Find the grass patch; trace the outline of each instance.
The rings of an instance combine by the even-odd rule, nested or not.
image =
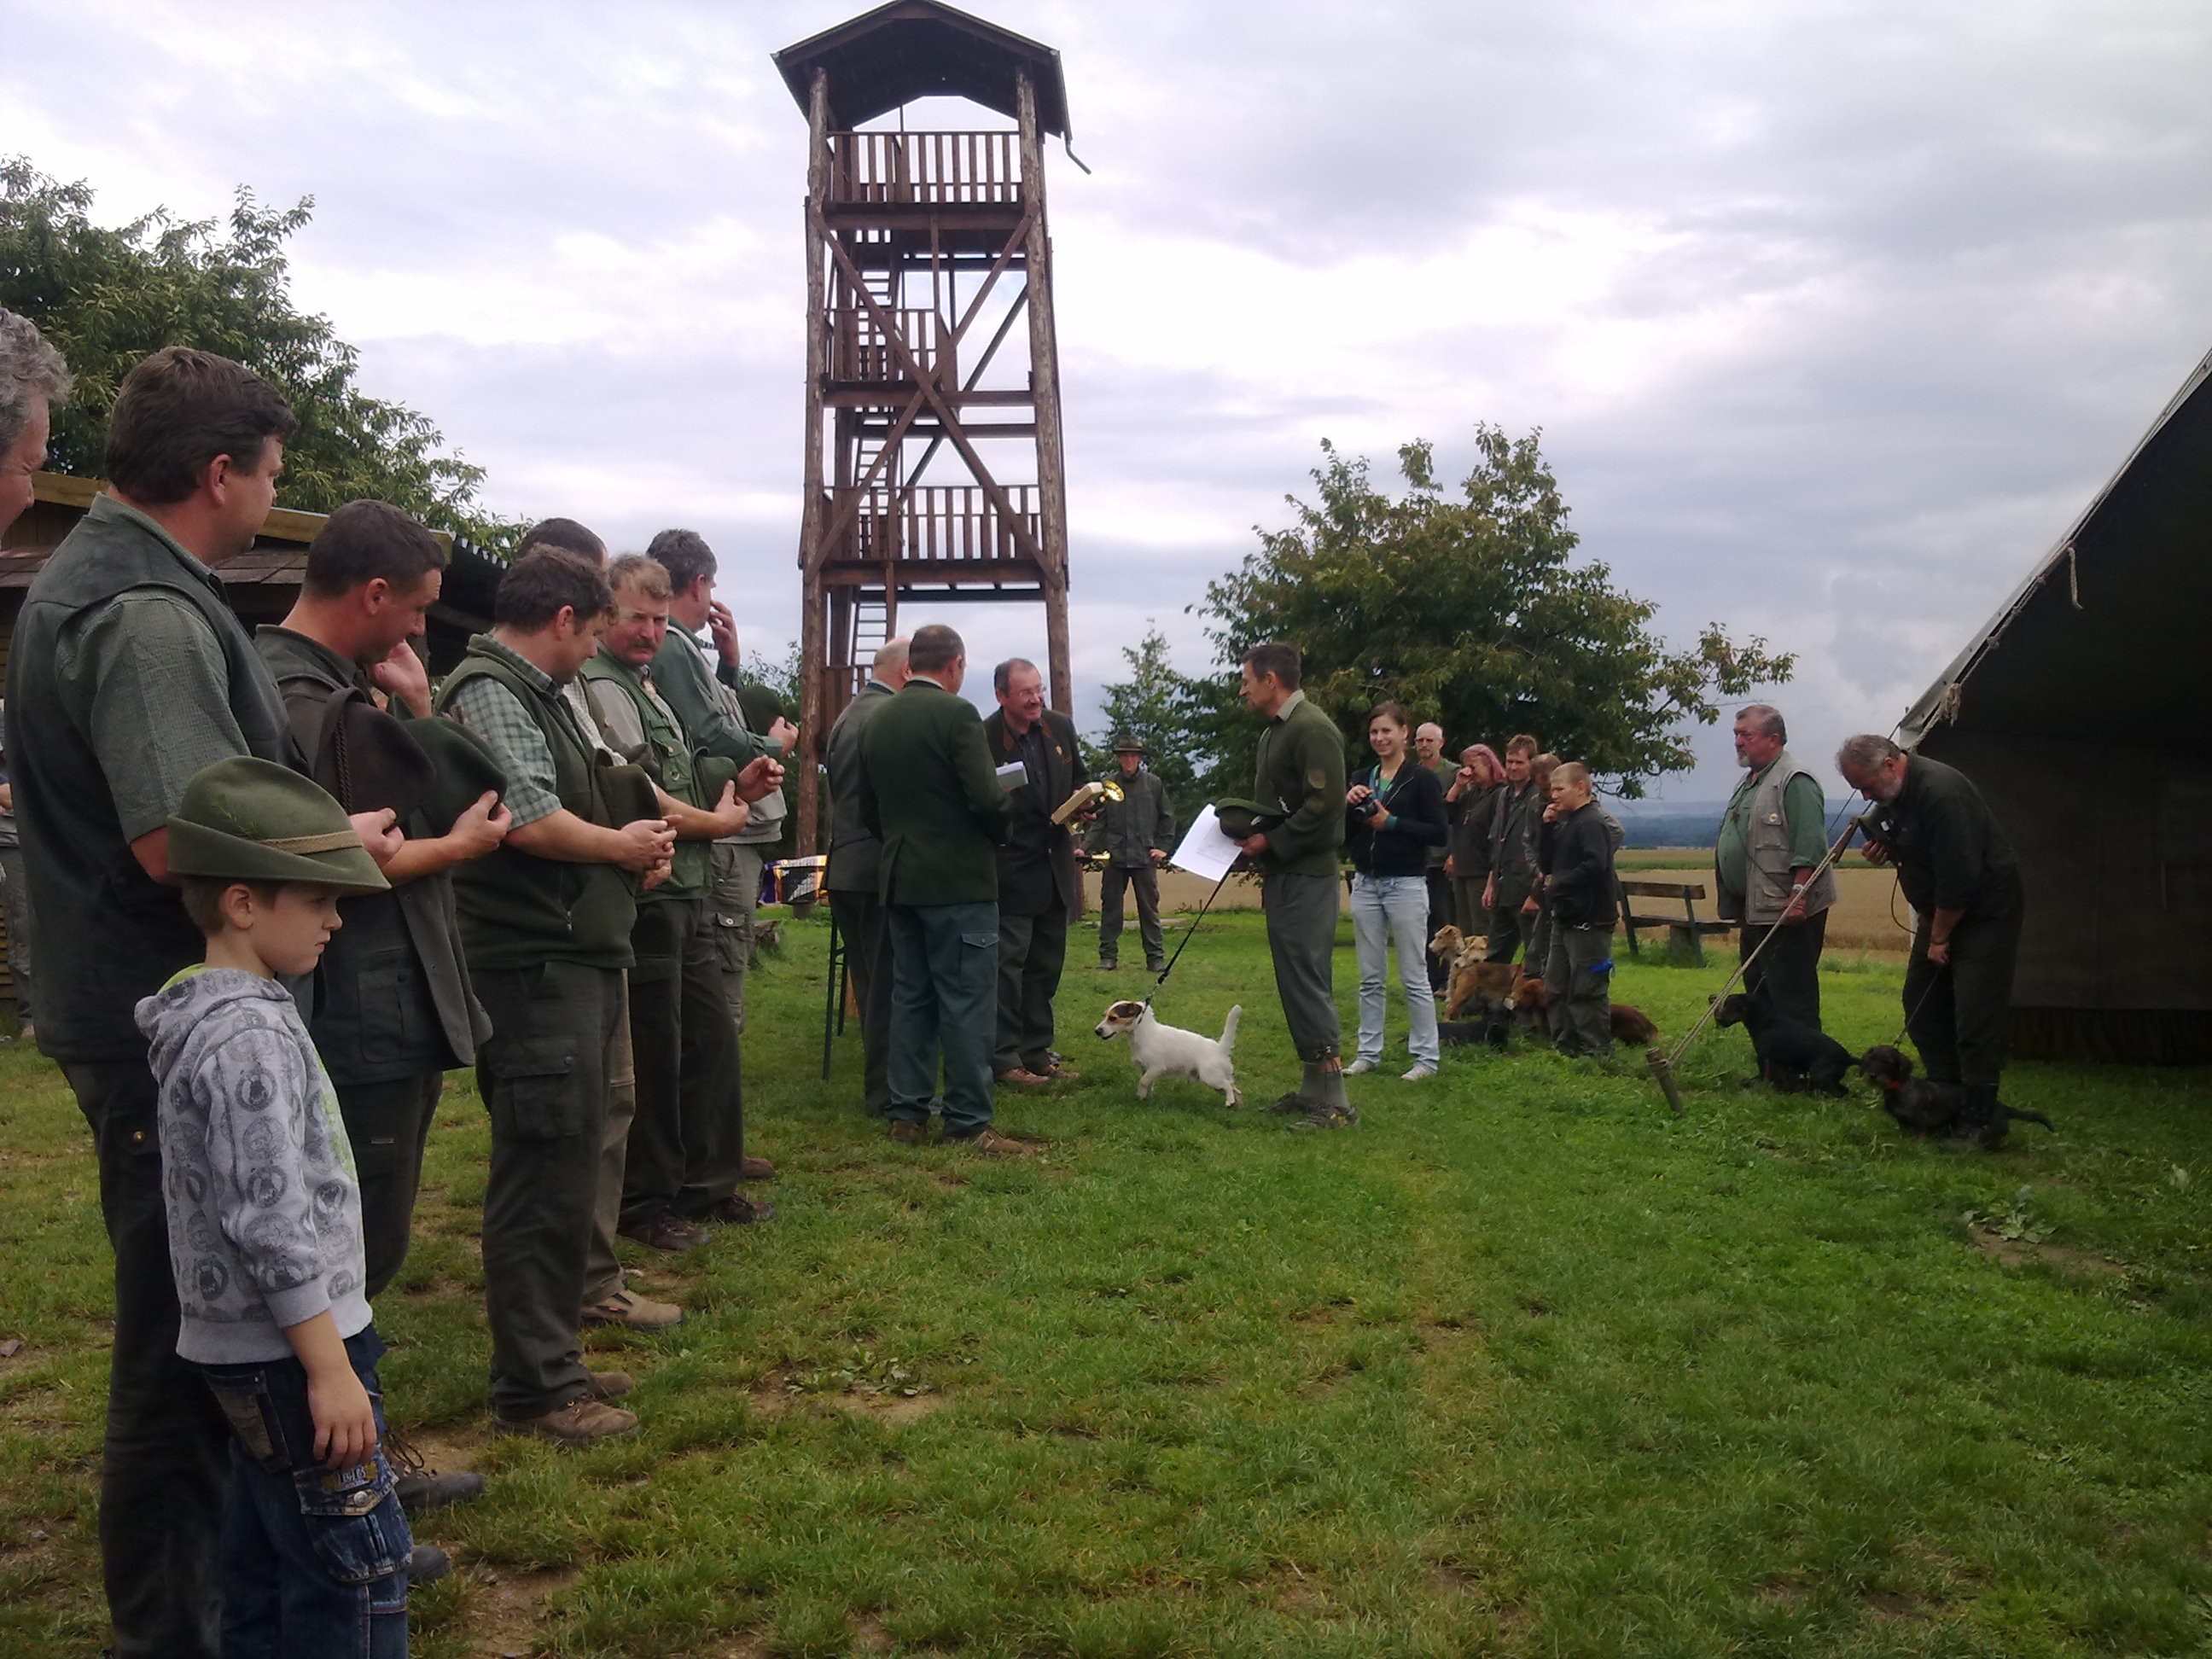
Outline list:
[[[662,1340],[593,1334],[601,1359],[639,1374],[642,1437],[580,1455],[486,1435],[475,1220],[487,1143],[481,1106],[457,1077],[434,1130],[415,1254],[380,1310],[392,1413],[447,1457],[488,1474],[485,1500],[423,1522],[463,1569],[416,1601],[421,1654],[1202,1656],[2185,1655],[2212,1639],[2212,1292],[2204,1272],[2206,1072],[2021,1066],[2007,1094],[2059,1123],[1993,1157],[1950,1155],[1902,1140],[1873,1104],[1746,1091],[1741,1033],[1711,1034],[1684,1061],[1690,1110],[1674,1120],[1642,1073],[1455,1050],[1432,1084],[1355,1079],[1360,1131],[1308,1137],[1179,1082],[1137,1103],[1126,1054],[1089,1036],[1098,1009],[1149,980],[1072,965],[1061,991],[1062,1042],[1082,1082],[1000,1106],[1002,1125],[1048,1139],[1048,1157],[1005,1166],[948,1150],[895,1151],[857,1108],[857,1039],[840,1042],[833,1083],[817,1078],[825,923],[803,922],[753,982],[747,1109],[783,1215],[648,1269],[643,1288],[690,1305],[692,1321]],[[97,1646],[100,1622],[92,1526],[107,1287],[93,1169],[74,1104],[51,1066],[0,1051],[0,1335],[26,1345],[0,1364],[0,1650],[37,1659]],[[1242,1085],[1264,1101],[1294,1081],[1256,915],[1208,919],[1159,1005],[1171,1022],[1207,1030],[1243,1002]],[[1863,961],[1823,980],[1831,1028],[1852,1048],[1890,1038],[1899,1022],[1896,969]],[[1679,1033],[1726,973],[1624,968],[1616,993]]]

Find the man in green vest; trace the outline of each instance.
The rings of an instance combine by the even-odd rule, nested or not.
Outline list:
[[[1086,840],[1086,850],[1108,858],[1101,881],[1099,968],[1107,971],[1117,967],[1119,939],[1124,925],[1124,890],[1133,890],[1147,971],[1164,972],[1166,963],[1158,902],[1158,870],[1176,845],[1176,820],[1163,779],[1143,766],[1149,755],[1141,739],[1126,732],[1115,738],[1113,747],[1121,800],[1102,799]]]
[[[1018,1155],[1036,1150],[993,1127],[993,1055],[996,1039],[999,957],[997,844],[1006,830],[1007,805],[992,763],[981,716],[959,694],[966,665],[963,642],[948,626],[931,625],[916,630],[908,647],[908,683],[869,718],[860,735],[859,782],[861,820],[881,841],[878,881],[891,941],[893,992],[889,1035],[890,1138],[896,1145],[919,1146],[926,1138],[942,1061],[944,1137],[985,1154]]]
[[[628,1138],[619,1231],[651,1249],[680,1252],[704,1241],[709,1224],[750,1224],[773,1216],[774,1210],[737,1192],[744,1146],[737,1073],[737,1033],[728,1012],[708,904],[710,842],[743,829],[750,811],[740,788],[757,796],[775,787],[781,769],[766,757],[751,762],[742,781],[706,784],[689,737],[653,680],[653,666],[668,633],[672,589],[667,572],[651,557],[632,554],[617,558],[608,568],[615,614],[581,673],[603,738],[655,778],[661,809],[678,836],[669,877],[641,896],[631,941],[635,961],[628,975],[636,1105]]]
[[[781,763],[795,745],[799,729],[778,713],[763,722],[749,718],[738,691],[738,642],[733,617],[714,597],[719,562],[710,547],[695,531],[672,528],[655,534],[647,552],[667,570],[673,591],[669,635],[653,666],[657,683],[697,750],[742,767],[764,757]],[[714,843],[710,856],[714,877],[710,901],[729,1008],[740,1038],[744,1030],[744,991],[753,940],[754,915],[763,866],[782,837],[787,804],[779,787],[756,802],[746,828]],[[696,635],[704,627],[714,640],[719,666],[711,666]],[[773,1166],[758,1158],[749,1160],[748,1179],[772,1178]]]
[[[1339,851],[1345,836],[1346,764],[1344,739],[1334,724],[1301,690],[1302,658],[1294,647],[1272,641],[1251,647],[1241,665],[1244,702],[1268,721],[1258,744],[1255,798],[1278,822],[1241,840],[1262,874],[1262,899],[1276,982],[1293,1046],[1305,1069],[1299,1088],[1280,1097],[1269,1110],[1300,1115],[1292,1128],[1317,1130],[1356,1126],[1359,1116],[1345,1092],[1340,1052],[1340,1025],[1333,993],[1333,960],[1340,888]]]
[[[1788,754],[1784,718],[1769,705],[1751,705],[1740,711],[1732,729],[1736,757],[1746,775],[1729,801],[1716,841],[1717,908],[1721,918],[1739,922],[1741,958],[1751,963],[1742,979],[1747,994],[1764,994],[1777,1010],[1797,1024],[1820,1030],[1820,991],[1818,975],[1827,915],[1838,896],[1832,872],[1813,878],[1826,855],[1825,796],[1817,777]]]
[[[492,1149],[482,1219],[482,1252],[492,1347],[491,1406],[501,1427],[579,1445],[635,1429],[635,1415],[606,1402],[631,1386],[627,1376],[587,1370],[580,1340],[611,1079],[628,1065],[624,973],[631,965],[638,881],[668,866],[675,834],[661,816],[636,817],[611,805],[593,746],[559,690],[590,659],[613,602],[602,573],[570,554],[543,549],[516,561],[499,584],[491,633],[476,636],[439,695],[438,709],[461,720],[489,747],[507,774],[511,829],[499,849],[456,872],[456,893],[471,975],[493,1030],[478,1052],[477,1078],[491,1122]]]
[[[212,762],[244,755],[296,765],[282,699],[210,568],[249,550],[271,507],[294,416],[273,386],[235,362],[201,351],[165,348],[126,375],[108,418],[106,462],[110,484],[48,560],[27,592],[11,640],[6,699],[7,749],[27,876],[39,896],[33,963],[41,989],[39,1046],[59,1062],[96,1140],[103,1214],[115,1258],[115,1313],[99,1527],[117,1655],[212,1659],[217,1647],[216,1551],[232,1433],[194,1370],[175,1355],[179,1319],[170,1264],[154,1080],[133,1006],[206,951],[168,878],[167,826],[192,776]],[[355,818],[365,846],[387,860],[399,843],[388,811]]]
[[[393,506],[360,500],[332,513],[308,549],[301,591],[283,625],[259,628],[254,643],[283,696],[292,732],[317,781],[352,811],[406,801],[404,845],[383,868],[390,888],[340,900],[341,920],[301,999],[304,1018],[335,1090],[356,1164],[368,1299],[380,1299],[405,1260],[426,1142],[447,1069],[471,1066],[489,1025],[470,986],[453,897],[452,869],[497,848],[509,823],[495,790],[484,790],[449,826],[433,826],[424,809],[435,763],[412,736],[433,713],[426,666],[412,648],[441,591],[446,552],[428,529]],[[483,1490],[479,1475],[412,1467],[403,1458],[398,1494],[415,1510],[472,1498]],[[371,690],[388,695],[392,714],[374,706]]]
[[[1429,848],[1425,858],[1425,876],[1428,897],[1427,934],[1431,939],[1454,918],[1452,881],[1447,869],[1449,854],[1449,842]],[[1437,722],[1423,722],[1415,728],[1413,745],[1417,759],[1436,777],[1444,792],[1450,789],[1457,777],[1458,765],[1445,755],[1445,732]],[[1432,993],[1442,993],[1446,988],[1450,964],[1434,954],[1428,954],[1425,960]]]

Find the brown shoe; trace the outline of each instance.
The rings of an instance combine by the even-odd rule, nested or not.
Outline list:
[[[997,1073],[994,1079],[998,1085],[1021,1087],[1046,1086],[1053,1079],[1018,1066],[1012,1070]]]
[[[586,1398],[602,1402],[632,1393],[636,1386],[635,1378],[629,1373],[617,1370],[605,1371],[589,1371]]]
[[[956,1140],[953,1144],[981,1154],[990,1156],[1012,1156],[1033,1155],[1042,1150],[1037,1146],[1012,1138],[987,1127],[974,1135]]]
[[[1061,1062],[1055,1060],[1048,1070],[1036,1074],[1053,1083],[1079,1080],[1080,1073]]]
[[[625,1289],[600,1303],[586,1306],[581,1312],[584,1325],[616,1325],[640,1331],[658,1331],[671,1328],[684,1322],[684,1310],[675,1304],[655,1301]]]
[[[635,1432],[640,1422],[635,1413],[604,1404],[586,1393],[550,1412],[529,1417],[495,1417],[495,1424],[504,1432],[532,1435],[572,1447],[586,1447],[605,1438]]]
[[[620,1234],[657,1251],[681,1254],[706,1243],[710,1235],[683,1220],[672,1212],[664,1212],[618,1228]]]
[[[740,1179],[750,1181],[767,1181],[775,1179],[777,1172],[775,1167],[770,1160],[747,1156],[742,1158],[740,1164]]]
[[[926,1144],[927,1134],[926,1125],[903,1119],[894,1119],[890,1122],[888,1133],[890,1140],[894,1144],[904,1146],[919,1146]]]

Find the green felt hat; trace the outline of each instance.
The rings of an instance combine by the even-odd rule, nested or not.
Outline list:
[[[632,764],[610,763],[598,767],[595,793],[605,814],[604,826],[618,829],[641,819],[657,819],[662,817],[658,787],[653,779],[641,767]]]
[[[1148,749],[1142,740],[1131,734],[1125,733],[1115,737],[1111,746],[1113,753],[1133,752],[1141,756],[1149,754]]]
[[[740,763],[723,756],[700,754],[695,758],[694,771],[700,805],[705,810],[712,811],[719,800],[724,787],[735,782],[744,768]]]
[[[198,773],[188,784],[178,811],[167,820],[167,866],[177,874],[232,880],[315,884],[356,894],[386,890],[389,883],[367,852],[340,802],[307,777],[278,764],[252,757],[235,757],[212,763]]]
[[[404,721],[404,729],[430,762],[433,775],[420,800],[420,808],[434,836],[449,835],[455,822],[488,792],[503,796],[509,782],[502,766],[482,737],[452,718],[440,715]]]
[[[1269,808],[1255,800],[1241,798],[1230,798],[1217,803],[1213,811],[1224,832],[1233,839],[1242,841],[1277,826],[1284,820],[1285,815],[1279,808]]]

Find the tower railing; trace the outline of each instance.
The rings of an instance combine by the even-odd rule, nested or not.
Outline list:
[[[966,563],[1018,561],[1028,556],[1014,527],[999,513],[988,491],[975,486],[919,486],[902,491],[891,488],[837,488],[830,491],[833,518],[844,516],[842,509],[853,507],[845,544],[830,551],[830,562]],[[1042,532],[1038,493],[1035,484],[1003,487],[1032,548]]]
[[[1022,198],[1018,134],[1012,131],[984,130],[963,131],[835,131],[829,134],[831,162],[829,199],[831,204],[995,204],[1018,206]]]

